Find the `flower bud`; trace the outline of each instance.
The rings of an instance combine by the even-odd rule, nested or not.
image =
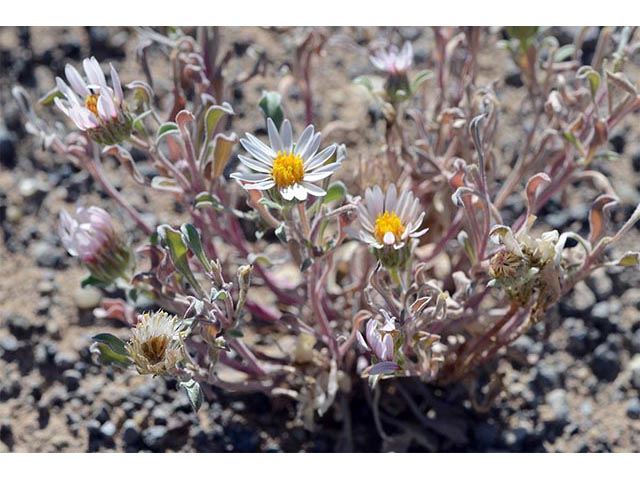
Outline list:
[[[72,218],[64,209],[60,214],[59,235],[64,246],[70,255],[77,257],[85,264],[95,279],[108,284],[120,277],[126,276],[132,264],[133,256],[125,240],[115,227],[111,217],[106,211],[98,207],[93,206],[88,208],[78,207],[76,211],[76,218]]]

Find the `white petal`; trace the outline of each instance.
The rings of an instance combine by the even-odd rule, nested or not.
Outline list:
[[[271,146],[272,150],[275,152],[283,151],[283,144],[279,134],[275,125],[271,118],[267,118],[267,127],[269,139]]]
[[[312,157],[304,163],[305,170],[311,170],[321,165],[332,156],[338,146],[334,144],[327,147],[316,155]]]
[[[231,176],[237,179],[248,182],[261,182],[270,179],[270,175],[265,174],[261,173],[256,173],[234,172]]]
[[[291,124],[288,119],[285,119],[282,125],[280,130],[281,134],[280,136],[284,152],[291,152],[292,150],[293,135],[292,128]]]
[[[113,118],[117,117],[117,112],[113,100],[109,94],[101,93],[98,98],[97,107],[100,118],[107,121]]]
[[[238,155],[239,161],[248,167],[258,172],[271,173],[272,168],[264,163],[242,155]]]
[[[395,235],[391,232],[387,232],[384,234],[383,241],[386,245],[393,245],[395,242]]]
[[[336,169],[340,167],[340,163],[331,163],[333,164],[326,165],[319,168],[308,173],[305,173],[304,178],[305,181],[314,182],[326,178],[335,172]]]
[[[388,188],[386,193],[384,210],[388,212],[394,211],[395,212],[397,200],[397,192],[395,184],[391,184]]]
[[[314,156],[318,149],[320,145],[321,141],[321,133],[317,132],[309,141],[306,147],[300,150],[299,154],[305,163],[306,160]]]
[[[325,196],[326,195],[326,191],[314,184],[304,181],[303,182],[302,184],[306,191],[310,194],[317,197]],[[306,195],[305,198],[306,200]]]
[[[294,154],[300,154],[304,150],[305,150],[308,145],[311,141],[313,137],[314,133],[314,126],[309,124],[305,129],[299,138],[297,143],[295,147]]]
[[[241,139],[240,142],[244,149],[249,153],[257,160],[261,161],[267,165],[272,166],[273,164],[273,160],[277,155],[268,147],[261,142],[256,138],[249,134],[247,134],[248,140],[244,139]]]

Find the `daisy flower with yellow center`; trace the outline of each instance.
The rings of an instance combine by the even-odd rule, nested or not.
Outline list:
[[[76,68],[68,63],[65,68],[65,75],[70,86],[59,77],[56,78],[57,88],[64,98],[55,98],[55,103],[58,108],[73,121],[77,128],[88,133],[90,137],[99,143],[109,145],[117,143],[131,136],[132,120],[124,101],[124,97],[120,79],[114,67],[110,64],[110,74],[112,87],[108,86],[103,72],[95,57],[83,60],[83,66],[88,82],[84,80]]]
[[[421,209],[420,204],[411,191],[405,190],[399,196],[395,185],[391,184],[384,194],[379,186],[366,189],[363,202],[358,203],[358,218],[360,225],[359,238],[376,249],[381,249],[388,247],[398,250],[404,247],[411,238],[416,238],[426,233],[428,229],[419,230],[422,224],[425,214]]]
[[[331,176],[340,165],[340,160],[325,164],[336,152],[337,145],[333,144],[318,152],[321,141],[321,134],[316,132],[312,125],[308,125],[294,144],[291,122],[284,120],[279,132],[272,120],[267,118],[267,127],[270,145],[265,144],[249,133],[240,142],[250,156],[238,155],[240,162],[252,172],[234,172],[231,177],[237,179],[246,190],[276,190],[284,200],[306,201],[308,195],[317,196],[324,196],[327,192],[313,183]]]

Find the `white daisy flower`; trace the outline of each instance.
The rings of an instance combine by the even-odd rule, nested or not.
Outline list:
[[[124,103],[124,97],[119,77],[114,67],[110,64],[110,72],[112,87],[107,86],[105,75],[95,57],[82,61],[88,84],[74,67],[68,63],[65,67],[65,75],[71,87],[59,77],[56,78],[57,89],[64,95],[65,99],[55,98],[55,104],[62,112],[70,118],[81,131],[85,131],[97,142],[109,145],[117,143],[127,138],[131,134],[132,120]]]
[[[391,317],[387,314],[383,325],[377,320],[373,318],[367,322],[364,337],[358,330],[356,333],[358,342],[365,351],[373,352],[379,361],[394,361],[394,338],[398,333],[395,324],[395,318]]]
[[[246,190],[267,190],[276,189],[283,199],[305,201],[308,195],[325,196],[327,192],[313,183],[329,177],[341,165],[341,160],[325,165],[326,161],[330,159],[336,151],[337,145],[333,144],[318,152],[321,141],[321,133],[316,133],[312,125],[308,125],[294,144],[291,123],[285,119],[279,133],[272,119],[268,118],[267,123],[270,146],[265,144],[249,133],[240,142],[244,148],[251,156],[239,155],[239,160],[247,167],[253,171],[252,173],[234,172],[231,177],[239,180]]]
[[[359,238],[376,249],[391,247],[396,250],[403,248],[411,238],[416,238],[426,233],[428,229],[419,230],[425,215],[417,199],[410,190],[403,191],[399,197],[395,185],[391,184],[384,195],[379,186],[366,189],[363,202],[358,202],[358,217],[361,227],[359,231]]]
[[[183,357],[183,342],[178,327],[177,318],[161,310],[152,314],[146,313],[138,317],[138,322],[132,330],[130,339],[125,347],[140,374],[148,374],[159,375],[172,372],[177,364]]]
[[[376,51],[370,58],[371,63],[378,69],[392,75],[400,75],[406,73],[411,67],[413,63],[413,49],[410,42],[405,42],[401,51],[393,44],[388,50],[381,49]]]

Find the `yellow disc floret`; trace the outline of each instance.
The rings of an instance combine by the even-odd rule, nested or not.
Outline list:
[[[382,244],[391,242],[385,242],[385,236],[389,233],[393,234],[394,238],[394,243],[398,242],[401,238],[406,228],[402,223],[399,217],[393,211],[389,212],[387,211],[381,214],[378,214],[374,229],[374,235],[377,241]]]
[[[97,104],[99,96],[98,94],[91,94],[86,97],[85,102],[85,107],[89,110],[97,117],[98,117],[98,113]]]
[[[273,166],[271,174],[275,183],[278,188],[285,188],[298,183],[302,182],[304,175],[303,159],[292,152],[279,151],[273,163]]]

